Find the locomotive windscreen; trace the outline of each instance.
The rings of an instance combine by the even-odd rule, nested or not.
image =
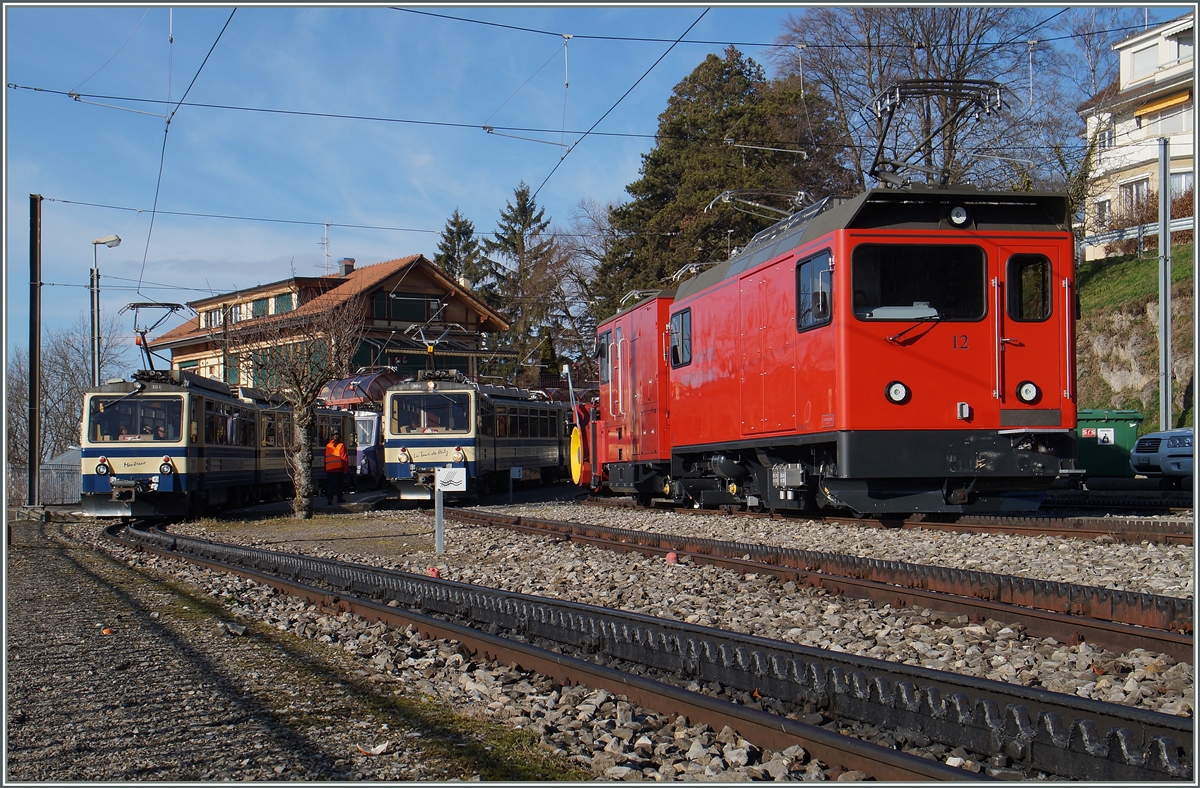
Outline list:
[[[182,398],[145,396],[129,398],[94,396],[90,401],[88,434],[91,441],[100,442],[167,440],[178,441],[181,435]]]
[[[434,391],[426,393],[398,393],[392,395],[391,426],[392,433],[465,433],[471,431],[470,410],[470,395],[462,392],[445,393]]]
[[[858,318],[866,320],[898,320],[927,319],[970,321],[982,319],[986,311],[986,266],[983,250],[979,247],[963,245],[940,245],[864,244],[853,250],[852,268],[853,310]]]

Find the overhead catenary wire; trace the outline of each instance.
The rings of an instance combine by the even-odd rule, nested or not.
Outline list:
[[[162,145],[160,153],[160,160],[153,205],[150,212],[151,216],[150,226],[148,230],[139,281],[144,274],[157,211],[157,205],[161,191],[162,176],[164,171],[166,147],[170,124],[200,75],[236,12],[236,6],[232,11],[182,96],[179,102],[166,118]],[[173,43],[173,30],[169,36]]]
[[[590,129],[582,135],[571,148],[567,150],[530,198],[535,198],[541,190],[565,160],[566,156],[573,150],[633,91],[674,48],[677,43],[701,21],[710,9],[706,7],[704,10],[679,38],[665,51],[660,56],[600,118],[596,120]]]

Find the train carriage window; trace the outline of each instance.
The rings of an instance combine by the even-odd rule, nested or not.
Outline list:
[[[517,433],[518,437],[525,438],[530,437],[529,418],[529,412],[528,408],[519,408],[519,414],[518,431]]]
[[[508,438],[514,438],[519,436],[518,422],[519,420],[518,411],[515,407],[509,409],[508,422]]]
[[[690,309],[686,309],[671,316],[669,326],[670,357],[671,367],[676,368],[690,364],[692,357],[692,343],[691,314]]]
[[[92,397],[89,404],[87,436],[92,442],[139,441],[166,441],[175,442],[180,439],[183,406],[181,397],[167,397],[141,396],[124,398],[117,395]]]
[[[801,331],[829,323],[832,315],[832,283],[831,256],[829,252],[825,251],[798,264],[796,269],[797,317],[797,330]]]
[[[611,364],[610,349],[612,338],[611,332],[605,332],[599,336],[597,343],[595,356],[597,359],[599,374],[599,383],[610,383],[611,375]]]
[[[1008,262],[1006,286],[1009,316],[1013,321],[1034,322],[1044,321],[1049,318],[1051,313],[1051,267],[1049,259],[1039,254],[1021,254],[1012,256]]]
[[[274,447],[276,443],[276,415],[273,413],[262,413],[262,446],[267,447]]]
[[[496,437],[500,438],[504,438],[508,436],[508,423],[507,408],[501,406],[497,406],[496,411]]]
[[[495,418],[492,405],[490,401],[485,399],[481,396],[478,400],[479,409],[478,422],[478,431],[480,435],[490,437],[494,436]]]
[[[915,320],[974,321],[982,319],[986,313],[987,276],[985,255],[980,247],[965,245],[898,244],[862,244],[853,251],[852,262],[853,312],[859,320],[911,321]]]

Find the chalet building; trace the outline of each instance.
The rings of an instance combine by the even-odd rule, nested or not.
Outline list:
[[[1128,214],[1159,187],[1159,138],[1169,139],[1171,194],[1176,197],[1194,187],[1194,13],[1190,13],[1126,39],[1114,46],[1119,55],[1119,78],[1079,107],[1078,112],[1087,124],[1087,140],[1097,139],[1098,148],[1085,218],[1085,236],[1117,228],[1117,217]],[[1086,246],[1087,260],[1104,256],[1103,246]]]
[[[231,383],[255,385],[251,360],[228,353],[219,338],[233,327],[291,312],[297,317],[345,304],[352,297],[366,295],[365,336],[352,361],[352,368],[393,367],[407,377],[427,368],[456,369],[475,379],[479,375],[482,360],[513,357],[511,352],[500,351],[488,345],[488,338],[509,328],[505,319],[420,254],[357,268],[352,257],[341,260],[336,274],[314,277],[297,277],[193,301],[188,304],[196,317],[149,342],[155,352],[170,350],[172,367]]]

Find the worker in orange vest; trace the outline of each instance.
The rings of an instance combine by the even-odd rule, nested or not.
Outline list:
[[[343,484],[344,476],[349,467],[347,451],[340,437],[340,433],[334,432],[325,448],[325,467],[327,479],[326,489],[328,505],[333,505],[335,496],[338,503],[343,503]]]

